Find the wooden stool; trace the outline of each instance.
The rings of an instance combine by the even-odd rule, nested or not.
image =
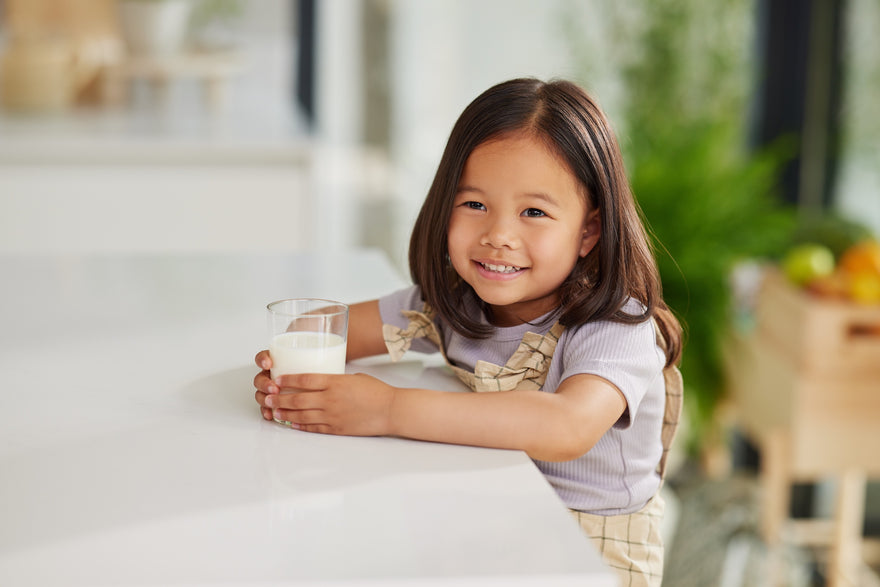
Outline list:
[[[737,411],[737,421],[760,450],[763,497],[762,535],[769,546],[777,546],[784,541],[828,546],[827,580],[830,587],[857,585],[862,563],[862,535],[866,481],[871,476],[880,477],[880,461],[875,454],[880,438],[880,307],[864,307],[844,302],[817,299],[789,285],[778,272],[768,271],[758,298],[755,331],[746,337],[733,337],[728,346],[726,359],[729,391]],[[832,479],[837,483],[837,498],[831,520],[789,521],[790,489],[793,482]]]

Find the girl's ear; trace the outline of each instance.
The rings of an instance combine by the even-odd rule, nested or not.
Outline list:
[[[600,217],[597,209],[594,209],[588,214],[584,224],[584,228],[582,234],[582,239],[579,251],[579,257],[585,257],[593,249],[598,242],[601,232],[601,226]]]

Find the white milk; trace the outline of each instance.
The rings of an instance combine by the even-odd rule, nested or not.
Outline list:
[[[346,347],[345,340],[340,336],[332,333],[310,332],[287,332],[276,335],[271,341],[269,350],[272,361],[271,375],[273,379],[280,375],[298,373],[322,373],[341,374],[345,372]]]

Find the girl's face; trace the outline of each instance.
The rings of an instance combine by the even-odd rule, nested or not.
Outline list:
[[[558,306],[560,287],[580,257],[586,256],[598,241],[600,230],[597,209],[589,210],[576,179],[565,164],[537,138],[522,134],[485,142],[474,149],[466,162],[454,201],[448,228],[448,253],[455,270],[492,309],[491,320],[497,326],[510,326],[534,320]]]

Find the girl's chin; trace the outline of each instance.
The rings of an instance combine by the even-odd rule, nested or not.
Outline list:
[[[483,287],[473,287],[476,294],[482,302],[492,307],[502,309],[522,302],[521,297],[512,295],[508,292],[501,292],[493,291],[489,288]]]
[[[494,326],[511,326],[534,320],[548,313],[558,306],[558,298],[554,296],[540,296],[536,298],[520,295],[516,296],[486,289],[473,288],[478,297],[491,308]]]

